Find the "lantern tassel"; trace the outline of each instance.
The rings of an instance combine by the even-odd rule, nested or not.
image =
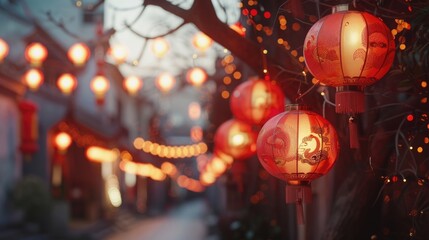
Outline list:
[[[359,149],[360,147],[359,142],[357,125],[356,120],[355,118],[351,116],[349,119],[349,144],[351,149]]]
[[[298,185],[286,185],[286,203],[295,203],[296,206],[297,222],[300,226],[301,225],[305,224],[304,213],[303,203],[310,203],[312,199],[310,184],[306,182],[305,182]]]

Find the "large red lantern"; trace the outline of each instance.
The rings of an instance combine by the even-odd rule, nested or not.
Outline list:
[[[334,128],[326,119],[316,113],[307,110],[303,107],[298,105],[289,105],[285,112],[279,114],[267,121],[260,131],[257,140],[257,155],[262,166],[272,175],[282,180],[286,181],[286,203],[296,203],[297,211],[298,223],[303,223],[303,210],[302,203],[306,203],[311,201],[311,194],[310,183],[315,179],[320,177],[328,172],[331,168],[336,160],[339,149],[338,137]]]
[[[233,115],[238,119],[252,125],[263,125],[268,119],[285,110],[284,109],[285,96],[279,86],[272,82],[255,78],[244,82],[235,88],[230,99],[230,105]]]
[[[395,48],[395,44],[390,30],[380,19],[366,12],[351,11],[347,11],[347,5],[339,5],[333,9],[333,14],[324,17],[314,24],[309,31],[306,36],[304,44],[304,58],[309,71],[316,78],[322,83],[337,88],[336,99],[336,113],[359,113],[364,111],[364,99],[363,88],[374,83],[384,76],[389,70],[394,60]]]
[[[235,119],[230,119],[219,126],[216,132],[214,137],[215,147],[216,147],[215,151],[219,150],[224,153],[232,157],[237,160],[243,160],[253,155],[256,151],[256,142],[257,134],[252,130],[252,126],[242,121]]]

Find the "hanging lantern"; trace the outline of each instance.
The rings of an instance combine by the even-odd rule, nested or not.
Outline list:
[[[128,52],[126,48],[122,45],[116,44],[117,45],[112,45],[109,49],[108,54],[112,57],[116,64],[120,64],[124,63],[127,58],[128,54]]]
[[[234,89],[230,101],[230,107],[233,114],[237,119],[244,121],[249,124],[261,126],[269,119],[280,112],[284,111],[284,105],[285,97],[278,85],[266,80],[251,79],[242,83]]]
[[[304,54],[305,62],[311,74],[322,83],[331,86],[336,87],[337,91],[335,99],[337,113],[359,113],[364,111],[364,96],[363,91],[364,87],[372,84],[381,79],[389,70],[393,62],[395,53],[395,44],[390,30],[380,19],[366,12],[348,11],[348,5],[339,5],[333,8],[334,13],[321,19],[312,26],[306,36],[304,44]]]
[[[130,76],[124,79],[123,85],[125,89],[130,95],[135,96],[140,89],[142,88],[143,84],[142,80],[139,78],[135,76]]]
[[[158,89],[162,92],[166,93],[170,91],[174,86],[176,81],[174,77],[167,73],[162,73],[156,80],[156,85]]]
[[[155,39],[154,39],[151,46],[152,46],[151,48],[156,57],[161,58],[168,52],[169,48],[168,42],[163,38],[157,38]]]
[[[90,51],[88,47],[88,46],[83,43],[74,43],[69,49],[67,54],[69,59],[70,59],[75,66],[83,66],[89,58],[90,56]]]
[[[197,67],[194,67],[187,72],[187,81],[194,86],[198,87],[202,85],[207,79],[207,75],[205,71],[201,68]]]
[[[90,85],[91,89],[95,95],[97,104],[102,105],[104,102],[104,97],[109,88],[109,83],[108,79],[104,76],[100,74],[97,74],[92,80]]]
[[[40,66],[47,57],[48,53],[46,47],[41,44],[37,42],[33,43],[32,43],[27,46],[25,52],[25,57],[29,63],[30,62],[33,66],[37,67]]]
[[[9,47],[7,43],[2,39],[0,37],[0,62],[2,62],[4,58],[8,55],[9,51]]]
[[[68,133],[64,132],[60,132],[55,136],[54,141],[55,146],[59,151],[61,153],[67,152],[66,151],[71,144],[72,143],[72,139],[70,135]]]
[[[23,80],[26,86],[28,86],[30,90],[35,91],[39,89],[44,80],[44,76],[42,72],[40,70],[36,69],[30,69],[24,74],[23,79]]]
[[[251,156],[256,152],[256,140],[257,134],[253,131],[252,126],[242,121],[235,119],[230,119],[219,126],[215,133],[214,140],[216,148],[222,152],[231,156],[237,160],[242,160],[246,159]]]
[[[311,192],[310,185],[311,181],[327,173],[331,168],[336,160],[339,149],[338,137],[334,128],[328,121],[316,113],[306,110],[302,106],[294,105],[286,106],[286,111],[275,116],[266,122],[260,131],[257,140],[257,155],[262,166],[272,175],[282,180],[286,181],[286,203],[296,203],[297,211],[298,223],[303,223],[303,208],[302,203],[306,203],[311,201]]]
[[[37,106],[33,103],[29,101],[22,101],[19,103],[19,107],[21,114],[21,142],[20,149],[23,154],[27,155],[35,153],[38,149],[37,141],[38,137],[38,125]]]
[[[196,34],[195,35],[193,39],[193,44],[198,50],[203,51],[207,50],[213,43],[213,40],[209,37],[203,33],[201,32],[200,32]]]
[[[77,80],[75,76],[71,74],[67,73],[61,74],[57,81],[57,86],[61,91],[64,94],[69,95],[71,92],[75,91],[74,90],[77,86]]]

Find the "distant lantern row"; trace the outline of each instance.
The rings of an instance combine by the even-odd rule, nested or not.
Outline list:
[[[25,52],[25,58],[32,67],[24,73],[22,80],[27,85],[30,90],[37,91],[44,81],[44,75],[40,68],[48,55],[48,51],[46,47],[40,43],[36,42],[27,45]],[[83,43],[76,43],[69,48],[67,55],[70,61],[77,67],[82,67],[88,60],[91,54],[88,46]],[[103,74],[97,74],[91,81],[90,86],[95,95],[98,100],[102,101],[106,93],[109,89],[109,81]],[[78,84],[77,78],[72,73],[63,73],[58,78],[56,83],[61,92],[66,95],[70,94],[74,91]],[[186,78],[189,83],[197,87],[202,85],[207,79],[207,75],[205,70],[199,67],[193,67],[187,73]],[[175,86],[175,81],[174,77],[167,73],[159,75],[156,81],[156,87],[163,93],[169,92]],[[123,84],[124,89],[131,95],[136,95],[143,85],[142,80],[136,76],[129,76],[124,79]],[[118,45],[114,45],[109,49],[108,54],[114,59],[116,63],[120,63],[124,62],[127,55],[125,49]],[[7,43],[0,38],[0,63],[5,59],[9,52],[9,47]]]

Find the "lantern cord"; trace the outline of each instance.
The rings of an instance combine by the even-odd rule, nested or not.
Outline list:
[[[349,144],[351,149],[359,149],[360,147],[359,143],[358,130],[357,126],[356,119],[354,116],[350,116],[349,119]]]
[[[298,95],[296,99],[295,100],[296,102],[306,95],[311,91],[317,86],[321,83],[319,81],[314,84],[308,89],[303,93],[302,94],[300,93],[301,87],[301,80],[299,86],[298,91]],[[306,79],[306,75],[304,75],[305,81]]]

